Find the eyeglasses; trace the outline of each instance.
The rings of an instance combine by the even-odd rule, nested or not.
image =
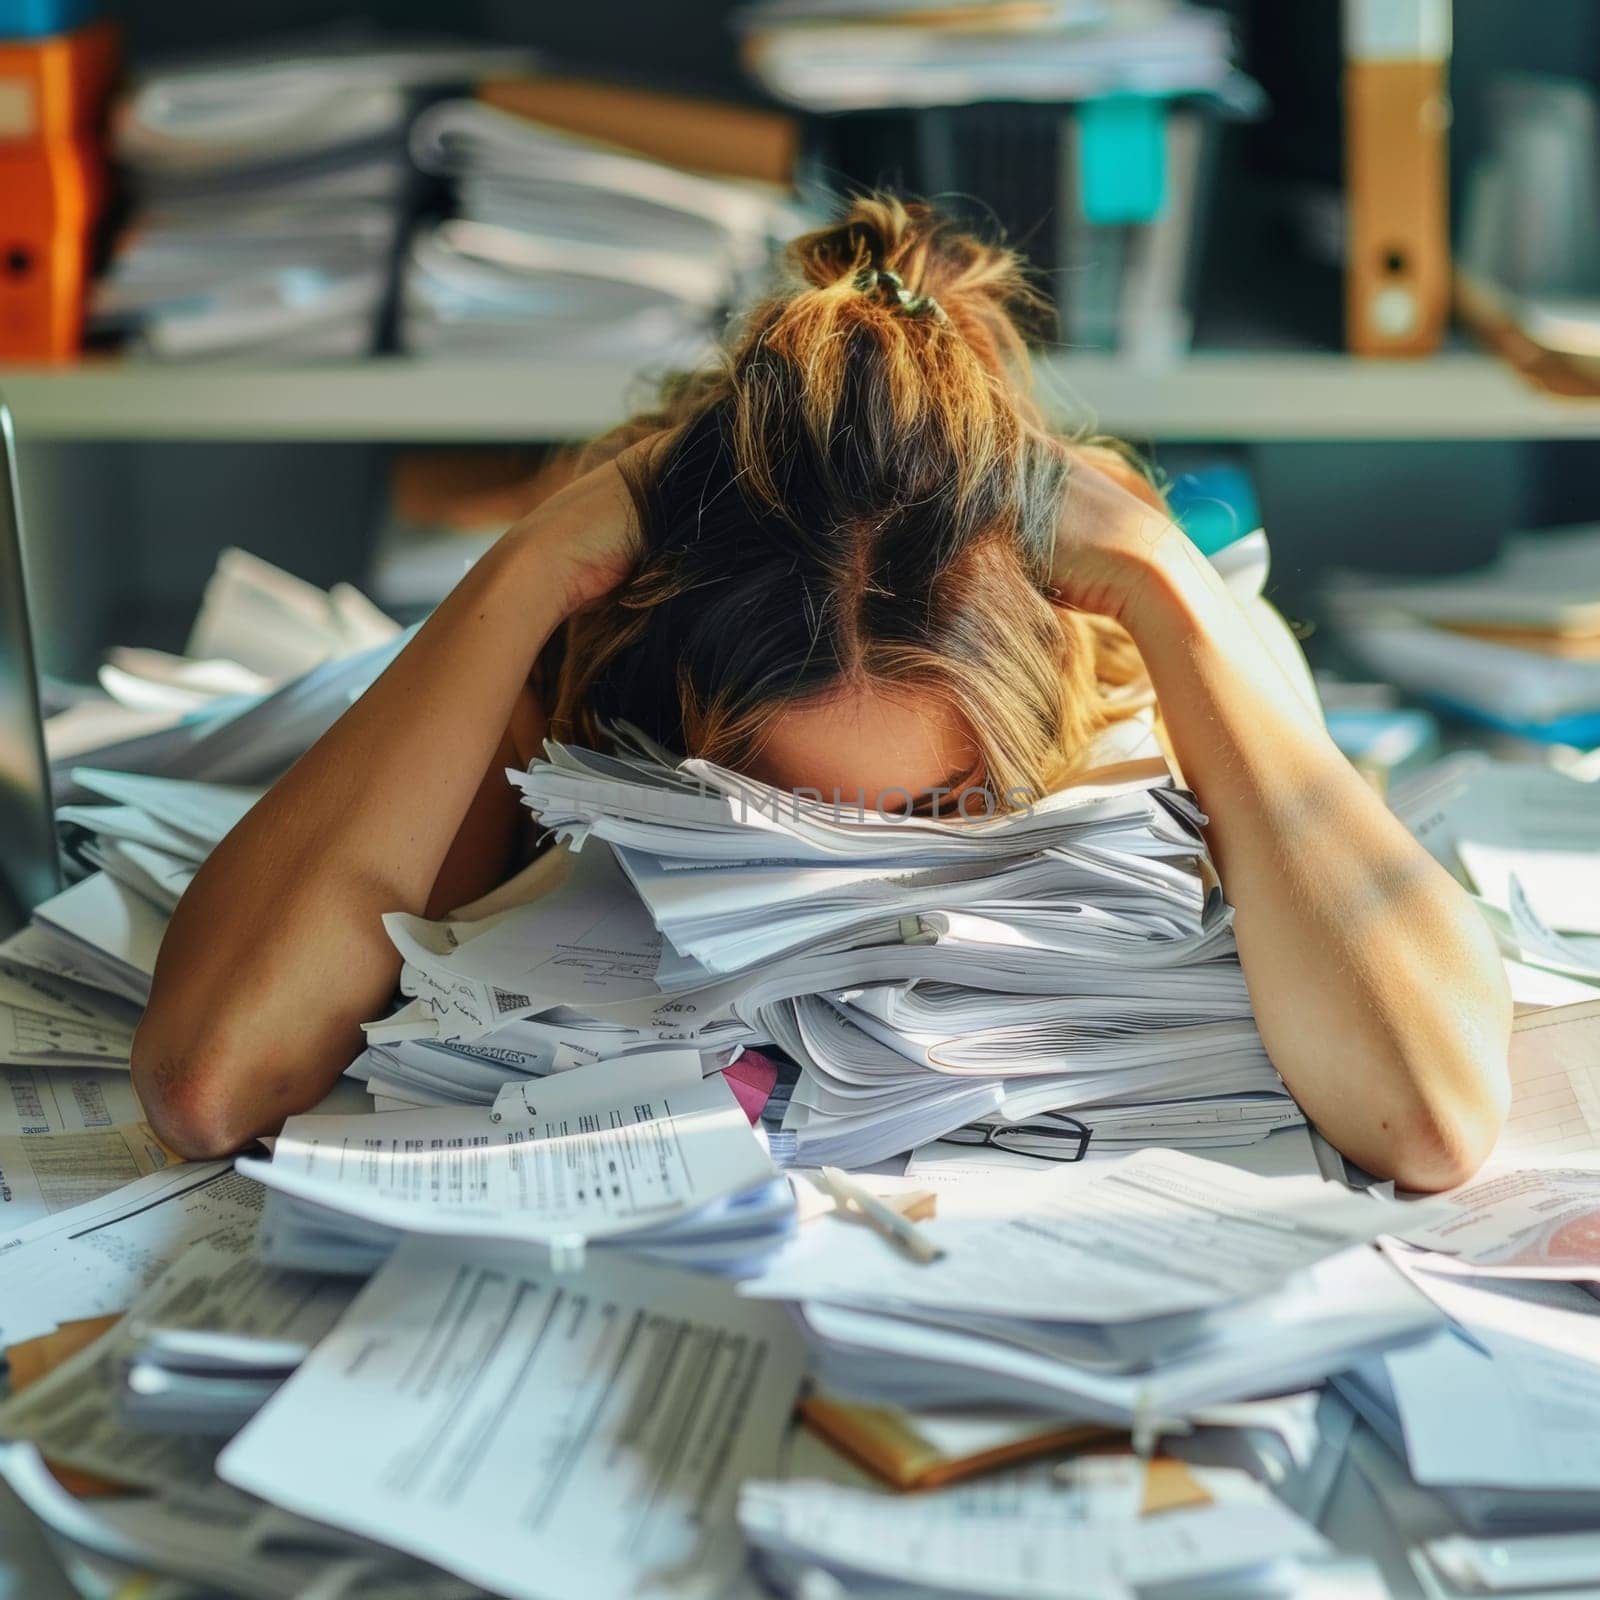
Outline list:
[[[1056,1161],[1075,1162],[1086,1158],[1093,1131],[1076,1118],[1060,1113],[1047,1113],[1016,1124],[968,1124],[942,1136],[945,1141],[958,1144],[994,1148]]]

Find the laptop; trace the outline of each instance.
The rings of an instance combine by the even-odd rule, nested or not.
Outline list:
[[[9,411],[0,403],[0,937],[25,923],[33,907],[61,889],[61,880],[36,665],[29,614],[22,544],[22,514],[14,432]]]

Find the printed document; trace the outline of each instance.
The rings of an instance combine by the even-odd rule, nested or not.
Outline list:
[[[1400,1230],[1407,1242],[1438,1254],[1418,1261],[1417,1265],[1429,1270],[1452,1270],[1487,1276],[1600,1281],[1600,1168],[1534,1168],[1489,1173],[1443,1196],[1438,1204],[1447,1210],[1428,1225]]]
[[[0,1345],[9,1345],[50,1331],[61,1322],[127,1310],[141,1288],[196,1239],[224,1240],[241,1252],[255,1236],[264,1191],[223,1162],[174,1165],[91,1202],[45,1218],[0,1239]]]
[[[82,1132],[142,1121],[143,1111],[126,1073],[93,1068],[45,1070],[37,1067],[0,1066],[0,1136]]]
[[[1064,1484],[1047,1468],[1004,1474],[954,1489],[905,1496],[812,1482],[749,1484],[740,1497],[740,1522],[752,1544],[791,1569],[819,1566],[837,1575],[851,1592],[885,1582],[910,1592],[978,1595],[1016,1600],[1122,1600],[1146,1589],[1219,1578],[1326,1553],[1327,1547],[1312,1527],[1241,1472],[1203,1468],[1194,1475],[1218,1497],[1218,1503],[1137,1516],[1144,1464],[1135,1458],[1089,1458],[1075,1462]],[[1242,1582],[1228,1593],[1250,1592]]]
[[[1555,1006],[1518,1017],[1513,1025],[1509,1061],[1513,1097],[1505,1127],[1491,1159],[1494,1163],[1532,1165],[1592,1158],[1600,1164],[1600,997],[1580,1003]]]
[[[221,1243],[202,1242],[192,1247],[140,1296],[128,1315],[100,1338],[0,1407],[0,1437],[28,1439],[49,1459],[111,1481],[149,1490],[204,1487],[210,1483],[217,1441],[202,1431],[149,1430],[127,1425],[119,1415],[127,1367],[153,1329],[187,1329],[263,1337],[310,1346],[325,1334],[351,1300],[354,1287],[344,1280],[275,1271]]]
[[[944,1258],[929,1265],[910,1263],[874,1234],[824,1219],[743,1291],[758,1296],[864,1305],[938,1307],[1005,1317],[1111,1323],[1208,1308],[1280,1288],[1291,1274],[1396,1227],[1401,1209],[1311,1178],[1264,1178],[1176,1151],[1150,1149],[1108,1166],[1037,1180],[1028,1209],[1006,1223],[922,1226],[947,1248]]]
[[[664,1226],[714,1201],[772,1181],[777,1169],[721,1075],[702,1078],[695,1052],[600,1063],[541,1080],[520,1117],[506,1117],[481,1107],[290,1119],[277,1139],[272,1162],[241,1160],[239,1170],[285,1195],[387,1227],[414,1232],[545,1241],[601,1239]]]
[[[132,1031],[93,1020],[82,1020],[20,1006],[0,1005],[0,1061],[16,1064],[69,1067],[98,1065],[110,1068],[127,1068],[131,1056]]]
[[[20,1228],[50,1214],[66,1210],[95,1199],[168,1165],[168,1155],[147,1124],[141,1122],[100,1129],[16,1135],[0,1133],[0,1235]]]
[[[1600,1313],[1594,1300],[1575,1286],[1549,1283],[1485,1283],[1418,1270],[1402,1249],[1386,1247],[1386,1254],[1465,1333],[1450,1332],[1385,1357],[1413,1476],[1419,1484],[1538,1490],[1600,1490]]]
[[[288,1508],[395,1546],[506,1596],[543,1600],[557,1571],[564,1591],[598,1600],[640,1595],[721,1595],[744,1560],[733,1512],[739,1483],[774,1475],[804,1365],[798,1334],[780,1309],[740,1301],[725,1281],[628,1259],[596,1258],[582,1274],[552,1274],[512,1244],[474,1246],[411,1238],[402,1244],[307,1361],[222,1454],[217,1468],[225,1481]]]

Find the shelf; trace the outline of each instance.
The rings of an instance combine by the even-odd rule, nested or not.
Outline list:
[[[20,439],[88,440],[483,441],[579,439],[603,430],[648,396],[648,387],[622,368],[414,361],[389,359],[295,368],[220,365],[184,368],[106,361],[56,369],[0,367],[0,399],[11,405]],[[1533,391],[1500,362],[1482,354],[1457,351],[1414,362],[1363,361],[1336,353],[1204,353],[1165,367],[1138,367],[1102,354],[1056,354],[1038,361],[1041,396],[1058,423],[1093,425],[1141,441],[1600,439],[1600,401],[1561,400]]]

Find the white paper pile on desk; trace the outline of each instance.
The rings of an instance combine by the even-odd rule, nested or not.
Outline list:
[[[1092,1125],[1097,1111],[1146,1107],[1182,1140],[1184,1101],[1192,1105],[1194,1142],[1249,1141],[1299,1117],[1263,1051],[1192,803],[1159,772],[1051,795],[1030,809],[964,823],[888,815],[788,796],[698,759],[674,768],[646,754],[612,757],[551,744],[547,760],[514,777],[540,821],[579,850],[561,890],[579,914],[558,919],[540,899],[450,927],[397,916],[385,920],[406,961],[401,986],[428,1007],[414,1031],[488,1054],[506,1025],[558,1013],[580,1027],[585,1018],[703,1047],[775,1039],[803,1068],[785,1123],[805,1164],[866,1165],[988,1116],[1012,1122],[1062,1110]]]
[[[1177,1600],[1190,1594],[1283,1595],[1299,1580],[1298,1562],[1329,1550],[1315,1529],[1243,1474],[1222,1469],[1201,1470],[1194,1475],[1211,1502],[1140,1515],[1147,1464],[1134,1456],[1084,1456],[1060,1468],[1008,1473],[959,1488],[901,1497],[818,1482],[748,1483],[739,1496],[739,1520],[764,1572],[785,1594],[813,1594],[818,1572],[831,1574],[841,1593],[1012,1597],[1019,1600],[1130,1600],[1153,1591]]]
[[[1439,579],[1406,579],[1374,574],[1340,573],[1327,586],[1343,639],[1366,668],[1456,714],[1532,741],[1588,748],[1600,742],[1600,530],[1584,527],[1539,530],[1512,538],[1496,561],[1458,576]]]
[[[1384,1244],[1385,1255],[1450,1321],[1424,1342],[1366,1360],[1335,1380],[1387,1447],[1369,1446],[1361,1458],[1426,1594],[1441,1597],[1476,1593],[1590,1595],[1600,1581],[1600,1302],[1592,1292],[1600,1273],[1600,1172],[1592,1140],[1586,1166],[1497,1167],[1430,1205],[1427,1218],[1404,1222]]]
[[[1364,1354],[1417,1339],[1439,1325],[1439,1314],[1365,1243],[1394,1225],[1403,1208],[1308,1178],[1264,1179],[1174,1151],[1149,1150],[1108,1166],[1066,1169],[1037,1183],[1022,1214],[1003,1222],[924,1224],[924,1232],[947,1248],[943,1258],[928,1265],[910,1263],[869,1231],[829,1217],[816,1223],[743,1292],[796,1305],[812,1346],[814,1371],[830,1393],[913,1408],[935,1405],[1018,1405],[1065,1416],[1147,1427],[1223,1402],[1283,1393],[1324,1379]]]
[[[141,349],[164,360],[193,360],[267,353],[275,359],[364,355],[375,349],[411,180],[404,142],[420,88],[466,82],[480,72],[522,64],[519,52],[441,47],[341,48],[332,40],[296,52],[238,55],[149,75],[120,106],[115,125],[115,153],[130,175],[138,202],[135,220],[93,293],[90,317],[96,332],[133,335]]]
[[[1448,758],[1394,789],[1390,804],[1420,842],[1473,892],[1507,959],[1513,995],[1520,1003],[1548,1005],[1600,998],[1600,782],[1582,780],[1539,766],[1492,761],[1475,753]]]
[[[144,1005],[169,917],[203,861],[256,800],[261,790],[75,767],[72,778],[81,792],[111,797],[113,804],[60,806],[57,813],[68,847],[80,862],[98,869],[36,907],[29,925],[0,943],[0,1061],[19,1066],[126,1068],[140,1006]]]
[[[409,246],[402,279],[401,343],[412,354],[541,357],[548,360],[693,365],[708,357],[729,311],[767,274],[776,244],[800,229],[795,213],[778,192],[750,182],[698,175],[574,136],[476,101],[443,102],[422,115],[413,131],[412,150],[419,167],[452,180],[456,216],[418,231]]]
[[[75,765],[231,784],[259,784],[277,776],[316,739],[380,673],[403,642],[403,630],[355,589],[341,583],[326,592],[237,549],[222,551],[182,656],[151,650],[114,650],[100,670],[98,690],[72,688],[64,694],[70,703],[46,721],[45,736],[58,801],[89,801],[90,797],[70,776]]]
[[[542,1082],[499,1110],[444,1108],[371,1115],[292,1117],[274,1141],[271,1162],[243,1158],[238,1169],[269,1189],[263,1246],[267,1260],[279,1265],[338,1272],[371,1272],[405,1232],[469,1240],[511,1240],[566,1261],[581,1259],[587,1245],[617,1246],[683,1265],[730,1269],[753,1266],[783,1239],[794,1223],[794,1197],[725,1081],[715,1075],[703,1078],[694,1052],[671,1052],[579,1069]]]
[[[584,1595],[587,1600],[668,1592],[707,1600],[724,1593],[745,1559],[733,1512],[739,1483],[777,1474],[780,1446],[803,1370],[800,1343],[781,1309],[737,1300],[730,1284],[650,1264],[597,1257],[580,1276],[553,1274],[513,1246],[450,1249],[441,1241],[409,1240],[379,1271],[332,1333],[219,1458],[223,1480],[289,1509],[383,1541],[508,1596]]]

